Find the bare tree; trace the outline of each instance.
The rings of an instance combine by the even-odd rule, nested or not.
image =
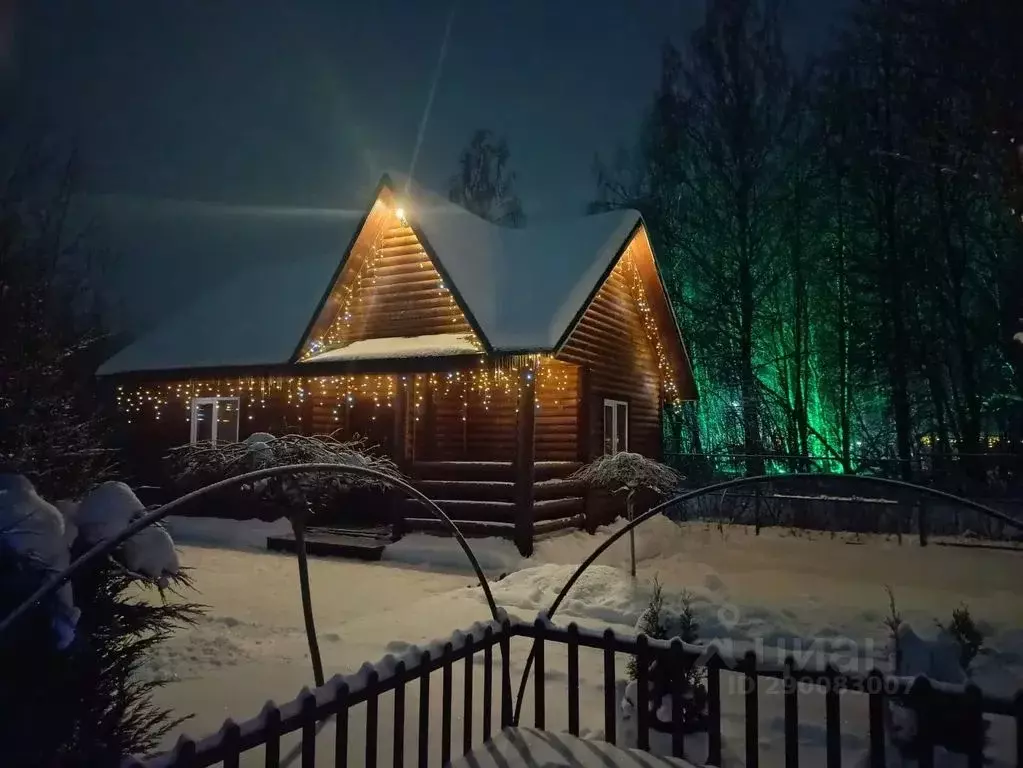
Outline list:
[[[55,498],[78,497],[109,474],[113,455],[101,448],[106,428],[94,374],[106,351],[106,336],[95,285],[98,250],[92,246],[88,230],[74,232],[68,222],[76,187],[76,162],[74,156],[62,165],[49,160],[45,149],[31,146],[21,153],[0,183],[0,329],[0,461],[8,470],[25,474],[44,493]]]
[[[507,140],[503,137],[495,138],[489,129],[478,129],[473,134],[468,145],[462,152],[459,159],[459,170],[449,181],[449,199],[485,220],[505,226],[520,227],[524,225],[526,218],[519,199],[514,191],[515,175],[508,167],[510,156]]]

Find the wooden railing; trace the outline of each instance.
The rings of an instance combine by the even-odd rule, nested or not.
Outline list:
[[[440,671],[441,698],[440,747],[441,765],[489,740],[498,727],[515,726],[510,676],[511,638],[532,638],[534,726],[543,729],[547,725],[546,646],[556,643],[567,650],[567,681],[564,700],[570,734],[580,735],[580,699],[579,648],[603,651],[604,738],[613,744],[617,739],[616,657],[619,653],[637,657],[637,728],[639,749],[649,749],[650,714],[647,683],[648,662],[658,658],[673,670],[673,686],[681,686],[679,671],[695,665],[706,669],[708,754],[688,757],[719,766],[722,754],[721,712],[722,672],[738,673],[743,681],[745,764],[751,768],[759,764],[759,710],[764,679],[781,680],[784,703],[784,757],[786,768],[799,766],[799,699],[801,685],[824,691],[826,765],[831,768],[842,766],[840,691],[856,691],[869,697],[867,730],[870,766],[886,766],[886,705],[894,699],[917,714],[917,762],[923,768],[934,766],[936,718],[955,710],[960,727],[977,734],[966,757],[970,768],[985,765],[984,715],[1012,718],[1014,738],[1012,765],[1023,768],[1023,691],[1013,699],[985,695],[975,686],[953,686],[919,678],[892,677],[876,670],[861,674],[841,672],[830,664],[798,663],[791,657],[781,665],[771,665],[751,652],[738,657],[703,646],[618,635],[609,629],[601,633],[571,625],[561,629],[542,619],[532,624],[504,622],[477,625],[436,651],[414,649],[401,658],[365,668],[356,675],[336,678],[314,691],[306,690],[285,706],[268,705],[259,716],[240,725],[228,719],[219,732],[197,742],[183,736],[173,751],[146,761],[131,759],[125,765],[149,768],[201,768],[219,763],[228,768],[237,768],[242,754],[263,747],[263,765],[272,768],[282,765],[281,736],[301,731],[299,751],[303,768],[317,766],[317,737],[322,723],[335,718],[334,766],[349,766],[349,716],[355,706],[366,706],[364,752],[356,764],[372,767],[379,764],[378,747],[381,737],[391,742],[392,765],[430,765],[429,735],[439,727],[430,719],[430,690],[435,672]],[[405,754],[406,688],[418,684],[417,748],[415,757]],[[682,757],[687,738],[680,707],[672,708],[671,753]],[[388,733],[381,733],[379,698],[393,692],[393,718]],[[461,661],[465,671],[459,702],[454,699],[453,668]],[[461,747],[452,746],[452,716],[462,711]],[[482,660],[483,681],[479,699],[474,688],[473,664]],[[494,680],[494,651],[499,655],[499,672]],[[681,700],[681,687],[677,687],[672,699]]]

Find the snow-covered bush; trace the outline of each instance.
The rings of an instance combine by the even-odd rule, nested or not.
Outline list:
[[[195,490],[219,481],[265,468],[317,463],[376,470],[386,478],[400,480],[404,479],[391,459],[371,455],[364,441],[343,442],[326,435],[311,436],[289,435],[277,437],[267,433],[254,433],[242,442],[225,444],[205,442],[177,447],[170,453],[171,473],[184,490]],[[218,500],[243,508],[241,517],[270,521],[285,517],[290,521],[295,536],[301,594],[308,645],[316,684],[321,686],[324,681],[312,610],[305,539],[305,528],[310,515],[343,506],[348,492],[355,488],[386,488],[389,483],[379,477],[352,474],[298,471],[293,473],[272,476],[237,486],[223,492]]]
[[[222,480],[263,468],[310,463],[324,463],[372,469],[400,479],[401,474],[392,460],[372,455],[363,440],[341,441],[326,435],[306,436],[292,434],[276,437],[268,433],[254,433],[241,442],[213,444],[207,441],[176,447],[169,456],[170,473],[182,492],[192,491]],[[374,478],[319,472],[278,475],[220,493],[218,499],[234,508],[241,508],[241,514],[229,514],[247,519],[256,518],[267,521],[335,508],[343,503],[346,494],[354,488],[378,488],[383,485]]]
[[[77,572],[69,584],[10,626],[0,637],[0,738],[5,766],[116,766],[125,755],[149,751],[179,722],[152,702],[152,691],[163,682],[143,679],[139,673],[155,646],[179,626],[192,622],[198,614],[198,606],[162,601],[162,587],[186,587],[189,581],[166,551],[173,543],[160,537],[160,546],[138,544],[154,539],[144,536],[131,538],[113,557],[99,558]],[[126,486],[102,486],[79,504],[63,503],[63,511],[71,515],[85,507],[88,523],[80,528],[68,522],[61,510],[47,503],[23,476],[0,476],[0,617],[8,615],[46,581],[104,536],[115,535],[132,519],[124,510],[142,506]],[[146,596],[150,591],[158,591],[157,600]]]
[[[629,452],[620,452],[615,454],[601,456],[573,473],[567,480],[616,493],[626,492],[627,519],[633,520],[635,493],[643,488],[662,496],[671,493],[684,478],[672,468],[638,454]],[[630,530],[631,574],[636,576],[635,545],[634,534]]]

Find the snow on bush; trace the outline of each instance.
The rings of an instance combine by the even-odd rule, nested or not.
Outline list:
[[[102,484],[86,495],[80,502],[62,501],[59,509],[39,496],[31,482],[21,475],[0,474],[0,540],[14,551],[41,564],[47,573],[55,575],[66,569],[71,563],[70,548],[76,544],[84,548],[116,536],[147,510],[125,483],[110,481]],[[180,575],[180,566],[172,539],[160,525],[154,525],[144,529],[122,544],[115,557],[130,571],[155,581],[162,589],[170,579]],[[59,610],[53,621],[61,643],[65,645],[71,642],[80,612],[74,605],[72,587],[69,583],[62,586],[57,594]]]
[[[367,444],[360,440],[342,442],[328,435],[307,436],[292,434],[276,437],[268,433],[255,433],[242,442],[213,444],[206,442],[179,446],[170,452],[171,472],[185,491],[194,490],[222,480],[269,467],[316,463],[370,469],[397,480],[404,479],[391,459],[372,455]],[[342,494],[352,487],[385,487],[389,484],[376,477],[326,472],[295,473],[274,476],[224,492],[225,498],[244,499],[244,517],[270,521],[332,507]]]
[[[86,495],[78,505],[75,516],[79,534],[86,542],[93,543],[114,537],[147,512],[145,507],[130,488],[122,482],[109,481],[102,484]],[[180,566],[172,538],[159,523],[143,529],[122,544],[119,557],[127,569],[155,580],[162,586],[166,586],[168,578],[179,574]]]
[[[23,476],[14,474],[1,474],[0,479],[0,541],[14,551],[38,563],[48,575],[57,575],[70,565],[69,544],[66,540],[64,517],[58,509],[39,496],[31,482]],[[66,647],[73,640],[74,632],[80,613],[74,604],[71,584],[64,584],[56,595],[57,612],[51,619],[61,648]]]
[[[603,455],[576,471],[569,479],[615,492],[625,490],[648,489],[662,495],[669,493],[677,487],[682,479],[681,475],[671,468],[636,453],[623,451],[612,455]]]

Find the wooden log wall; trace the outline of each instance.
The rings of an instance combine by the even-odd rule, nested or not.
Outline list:
[[[443,383],[432,390],[434,418],[434,432],[428,455],[431,460],[444,461],[464,460],[468,454],[468,421],[466,405],[468,394],[463,384],[457,383]],[[418,435],[415,439],[417,444],[430,439],[428,435]]]
[[[303,385],[304,398],[299,398],[295,386],[249,385],[243,380],[204,382],[176,382],[153,384],[148,390],[167,399],[158,410],[151,405],[154,395],[144,395],[145,407],[125,418],[126,434],[138,435],[138,442],[149,445],[162,457],[168,448],[188,442],[190,435],[190,400],[175,394],[180,386],[198,396],[230,396],[239,397],[239,439],[261,430],[275,434],[335,434],[340,440],[360,436],[387,454],[395,441],[394,386],[409,386],[407,439],[416,459],[438,461],[512,461],[516,453],[518,389],[495,385],[487,395],[470,387],[464,374],[455,374],[450,382],[443,373],[432,377],[439,380],[432,387],[426,384],[428,376],[407,374],[405,383],[391,374],[359,378],[373,380],[372,385],[355,387],[380,395],[375,397],[358,391],[349,399],[345,390],[353,386],[329,377],[309,378]],[[535,419],[535,453],[537,461],[575,461],[578,457],[577,423],[579,367],[566,362],[546,361],[537,381]],[[432,409],[432,436],[428,425]]]
[[[575,364],[554,360],[545,360],[538,381],[536,399],[539,407],[536,411],[535,446],[536,461],[578,461],[579,455],[579,367]]]
[[[631,254],[627,250],[599,290],[569,337],[557,358],[586,368],[582,420],[585,431],[579,459],[587,461],[603,453],[603,398],[623,400],[629,403],[628,450],[655,458],[660,458],[662,442],[660,374],[654,348],[647,334],[637,302],[632,292]]]
[[[436,461],[513,461],[516,449],[517,421],[520,393],[513,388],[494,387],[488,394],[468,388],[460,381],[450,383],[442,381],[432,391],[433,429],[432,441],[425,433],[425,417],[415,424],[416,456]],[[576,461],[578,457],[577,415],[578,411],[578,365],[552,360],[543,362],[546,369],[538,377],[536,396],[535,456],[537,461]],[[430,444],[425,450],[422,446],[427,439]]]
[[[194,382],[180,381],[155,382],[140,386],[137,390],[130,385],[125,385],[125,390],[140,393],[126,400],[142,401],[141,407],[125,409],[118,427],[118,443],[122,450],[120,459],[125,476],[141,483],[164,484],[164,458],[171,448],[188,443],[191,437],[191,397],[225,396],[239,398],[239,438],[243,439],[254,432],[269,432],[275,435],[309,431],[309,408],[298,408],[295,401],[288,400],[286,391],[269,386],[261,392],[258,385],[251,387],[245,379]]]
[[[473,334],[472,328],[411,228],[401,223],[392,215],[390,224],[384,227],[379,239],[368,253],[359,248],[360,258],[352,258],[342,272],[327,304],[334,313],[324,337],[331,341],[353,342],[366,339],[456,333]]]

